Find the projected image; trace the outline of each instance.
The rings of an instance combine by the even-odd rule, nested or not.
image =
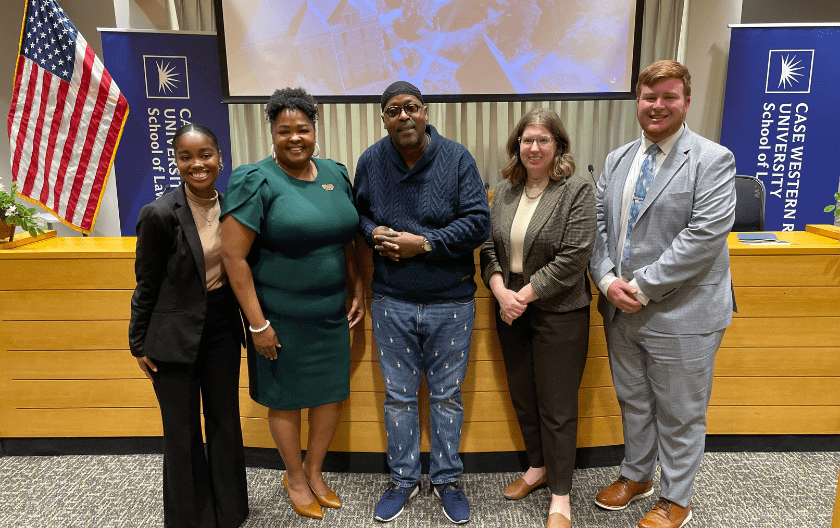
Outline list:
[[[230,96],[264,96],[279,87],[301,85],[315,95],[378,95],[395,79],[409,80],[427,94],[515,94],[629,92],[636,0],[604,0],[600,2],[541,0],[222,0]]]

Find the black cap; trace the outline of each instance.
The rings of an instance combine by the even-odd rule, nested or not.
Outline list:
[[[396,81],[389,86],[383,93],[381,97],[381,109],[383,110],[389,100],[398,95],[407,94],[414,96],[423,104],[423,100],[422,95],[419,89],[411,83],[404,81]]]

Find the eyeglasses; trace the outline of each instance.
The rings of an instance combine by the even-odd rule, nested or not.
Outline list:
[[[398,118],[403,110],[409,116],[415,115],[423,106],[418,105],[414,103],[409,103],[401,107],[396,105],[384,109],[383,114],[391,118]]]
[[[537,138],[531,137],[518,137],[520,144],[528,148],[531,148],[535,142],[540,148],[544,148],[548,147],[551,143],[553,138],[549,136],[541,136]]]

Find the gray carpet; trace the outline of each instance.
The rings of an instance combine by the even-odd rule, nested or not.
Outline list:
[[[162,457],[158,455],[123,456],[0,457],[0,527],[162,527],[161,476]],[[698,475],[690,527],[765,527],[826,528],[830,526],[840,461],[840,452],[798,453],[707,453]],[[373,506],[389,482],[386,474],[326,473],[325,479],[337,492],[346,506],[340,510],[327,510],[324,521],[305,520],[295,515],[280,483],[281,471],[249,467],[248,478],[251,514],[243,527],[310,527],[365,528],[452,527],[441,512],[439,501],[428,493],[428,480],[424,480],[423,492],[409,503],[403,515],[384,525],[372,519]],[[549,498],[548,490],[540,490],[520,501],[507,501],[500,495],[503,488],[518,475],[510,473],[465,474],[461,481],[472,507],[471,527],[544,527]],[[616,467],[576,470],[572,494],[573,526],[581,528],[632,528],[656,501],[657,493],[618,512],[605,512],[591,502],[598,490],[617,476]]]

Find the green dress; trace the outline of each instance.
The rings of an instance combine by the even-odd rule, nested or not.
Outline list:
[[[231,174],[221,215],[229,214],[257,234],[249,260],[257,296],[265,316],[276,333],[281,346],[276,360],[269,360],[255,351],[249,339],[248,361],[251,398],[260,404],[275,409],[300,409],[341,401],[349,397],[350,353],[350,337],[345,305],[346,295],[344,246],[351,241],[358,227],[359,218],[354,206],[351,187],[345,166],[330,160],[313,159],[318,171],[315,181],[302,181],[289,176],[269,157],[257,163],[239,167]]]

